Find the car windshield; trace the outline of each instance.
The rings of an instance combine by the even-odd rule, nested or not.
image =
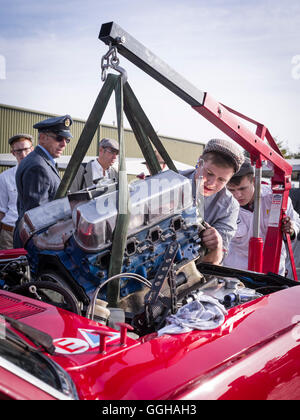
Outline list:
[[[21,369],[39,380],[64,394],[69,397],[76,399],[78,398],[74,384],[68,374],[58,365],[48,357],[41,352],[32,347],[25,341],[11,330],[6,329],[5,335],[0,336],[0,366],[3,359],[16,367]]]
[[[59,377],[41,354],[31,351],[16,340],[14,335],[7,331],[6,337],[0,340],[0,356],[6,360],[12,363],[16,366],[22,369],[56,389],[59,389],[60,385]]]

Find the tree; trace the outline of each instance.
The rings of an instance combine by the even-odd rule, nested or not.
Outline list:
[[[285,159],[289,159],[291,158],[291,154],[288,148],[289,147],[285,145],[283,141],[280,141],[275,138],[274,139],[280,150],[282,154]]]
[[[296,153],[291,154],[291,158],[296,159],[300,159],[300,145],[298,148],[298,152]]]

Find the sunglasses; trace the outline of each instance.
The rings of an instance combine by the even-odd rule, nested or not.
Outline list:
[[[61,135],[53,135],[48,134],[48,137],[50,137],[54,139],[54,140],[58,142],[65,141],[67,145],[68,144],[70,143],[70,139],[65,137]]]

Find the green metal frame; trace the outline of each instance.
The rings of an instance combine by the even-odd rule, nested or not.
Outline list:
[[[125,156],[125,148],[123,119],[124,111],[129,122],[152,175],[159,173],[161,168],[152,145],[153,144],[164,160],[169,168],[177,172],[177,170],[173,162],[147,117],[128,83],[123,83],[122,76],[109,74],[98,96],[86,123],[83,129],[73,154],[67,167],[55,197],[56,199],[64,197],[67,193],[71,185],[93,139],[112,94],[115,90],[115,97],[118,128],[118,138],[120,150],[119,155],[119,174],[118,197],[118,214],[112,242],[112,246],[109,270],[109,277],[116,275],[121,273],[127,240],[129,220],[130,220],[129,203],[130,198],[128,189]],[[116,279],[109,282],[107,286],[107,299],[110,307],[118,307],[118,303],[120,298],[120,280]]]

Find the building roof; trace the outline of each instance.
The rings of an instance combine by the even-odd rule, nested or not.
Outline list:
[[[137,175],[143,172],[148,176],[148,171],[146,166],[142,163],[146,160],[143,158],[131,158],[127,157],[126,160],[127,173],[133,175]],[[17,162],[16,158],[11,154],[0,154],[0,166],[15,166]],[[62,170],[66,169],[71,156],[67,156],[62,156],[56,160],[58,165],[58,169]],[[192,166],[186,164],[178,161],[174,161],[175,166],[179,170],[184,170],[192,168]],[[96,156],[86,156],[83,160],[83,162],[88,162],[97,158]]]

